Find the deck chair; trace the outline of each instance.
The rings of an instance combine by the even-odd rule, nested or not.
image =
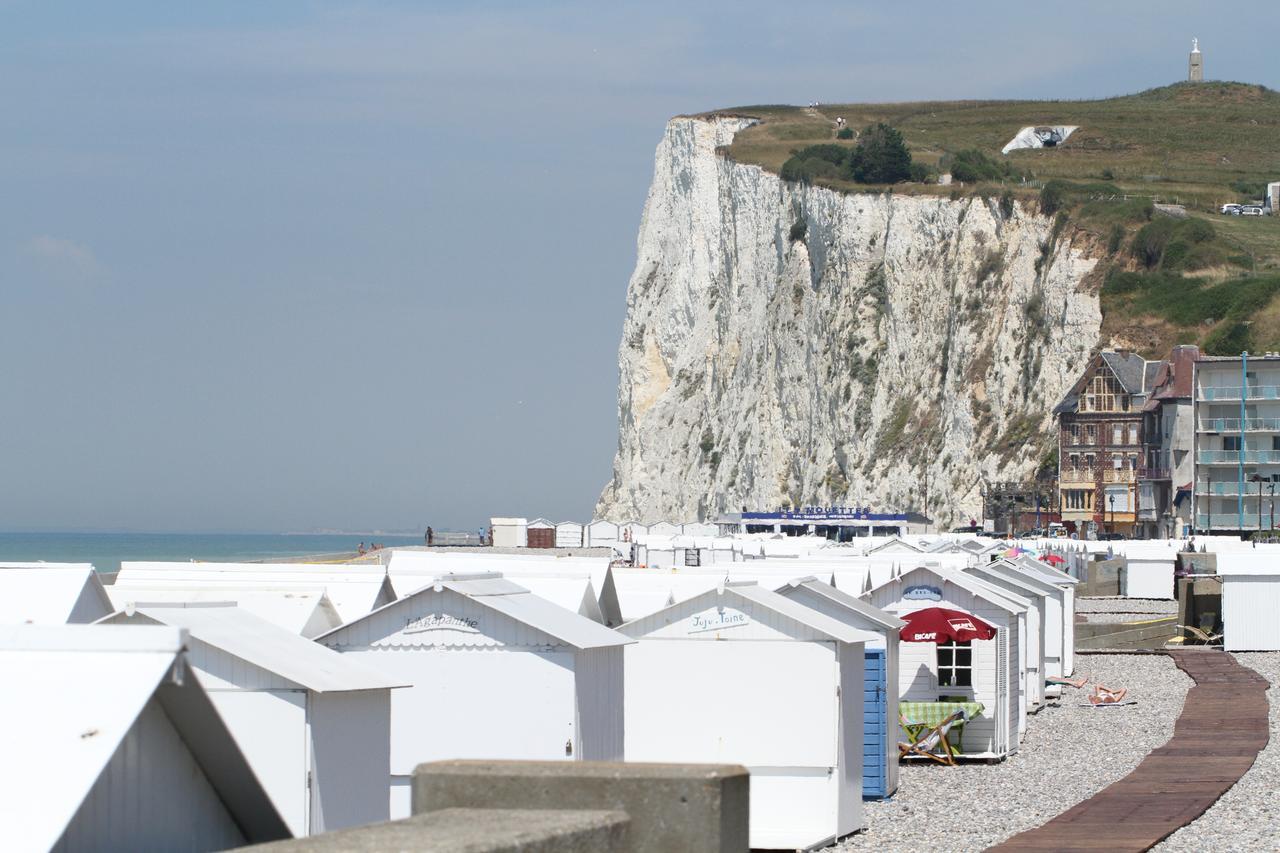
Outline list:
[[[1068,686],[1078,689],[1082,688],[1089,681],[1089,676],[1085,675],[1074,679],[1063,677],[1048,677],[1045,681],[1049,684]]]
[[[954,765],[955,750],[948,740],[947,735],[953,726],[960,722],[964,722],[966,718],[964,711],[958,709],[936,726],[929,729],[913,743],[898,743],[901,759],[911,755],[917,755],[944,765]],[[904,727],[918,725],[912,723],[900,714],[900,721]],[[941,753],[933,751],[941,747]]]
[[[1207,645],[1218,644],[1223,638],[1223,633],[1209,633],[1196,627],[1183,625],[1176,625],[1176,627],[1189,633],[1194,639],[1198,640]]]

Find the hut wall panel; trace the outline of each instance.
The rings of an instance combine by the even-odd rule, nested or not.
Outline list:
[[[579,748],[575,756],[581,760],[623,761],[624,751],[624,647],[617,646],[579,651],[576,655],[578,718],[577,727]]]
[[[308,752],[306,721],[306,692],[301,690],[285,691],[257,691],[215,690],[209,692],[210,698],[260,782],[295,836],[306,835],[308,827],[306,783]]]
[[[1270,651],[1280,649],[1280,621],[1275,617],[1280,608],[1280,576],[1224,576],[1222,595],[1222,617],[1224,628],[1224,648],[1228,651]]]
[[[389,772],[390,714],[390,690],[366,690],[358,691],[312,694],[310,710],[311,758],[313,773],[310,825],[312,833],[389,820],[389,807],[386,786]]]
[[[221,850],[245,845],[244,837],[158,702],[153,700],[146,705],[52,850],[62,852],[107,850]]]

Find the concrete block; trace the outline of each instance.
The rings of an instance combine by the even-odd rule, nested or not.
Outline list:
[[[683,853],[687,851],[744,851],[748,849],[749,777],[746,769],[737,765],[689,765],[604,762],[571,762],[471,761],[457,760],[421,764],[415,769],[412,785],[412,807],[414,815],[451,807],[482,808],[619,810],[631,817],[626,850],[642,853]]]
[[[629,821],[625,813],[613,811],[528,810],[451,808],[417,815],[401,820],[367,825],[286,841],[276,842],[240,849],[271,853],[407,853],[412,851],[466,853],[591,853],[626,849]]]

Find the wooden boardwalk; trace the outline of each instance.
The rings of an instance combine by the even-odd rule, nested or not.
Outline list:
[[[1233,657],[1221,651],[1188,649],[1168,652],[1177,665],[1196,682],[1188,693],[1170,741],[1149,753],[1130,774],[1049,821],[989,849],[995,851],[1144,851],[1202,814],[1246,772],[1268,740],[1268,682],[1252,670],[1237,663]]]

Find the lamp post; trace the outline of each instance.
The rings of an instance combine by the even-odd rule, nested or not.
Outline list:
[[[1115,501],[1115,495],[1113,494],[1108,495],[1108,499],[1110,506],[1111,515],[1110,532],[1113,536],[1115,533],[1114,507]]]
[[[1269,483],[1269,503],[1270,521],[1268,530],[1271,535],[1274,536],[1275,525],[1274,522],[1274,507],[1275,483],[1274,480]]]

